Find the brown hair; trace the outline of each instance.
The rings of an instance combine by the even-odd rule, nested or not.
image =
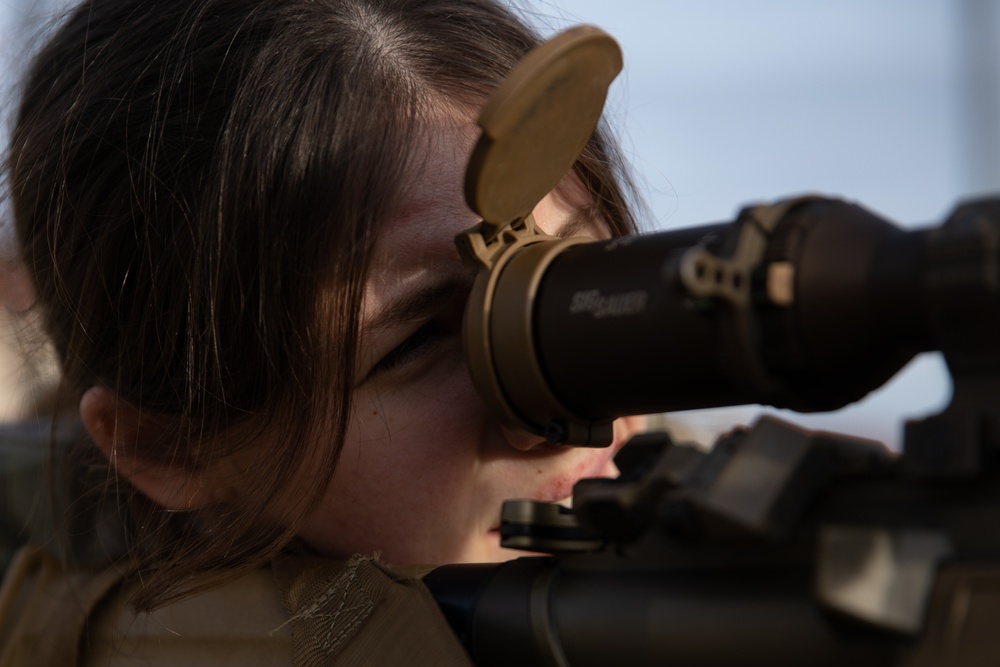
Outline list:
[[[263,532],[257,520],[309,456],[330,471],[335,466],[348,424],[363,286],[379,226],[395,204],[411,144],[412,126],[429,97],[468,102],[483,99],[537,39],[512,12],[492,0],[206,0],[201,1],[91,0],[74,10],[41,50],[27,76],[7,166],[18,238],[64,375],[65,389],[75,397],[94,384],[108,386],[120,399],[162,420],[165,437],[137,453],[141,458],[194,469],[261,440],[267,432],[269,453],[245,471],[244,488],[256,489],[235,507],[214,507],[190,513],[167,513],[132,491],[132,557],[145,576],[137,606],[146,609],[188,592],[183,581],[192,571],[259,566],[287,544],[298,524]],[[622,173],[603,130],[597,131],[575,169],[616,235],[634,230],[620,181]],[[301,493],[298,521],[320,500],[323,476]],[[323,453],[308,447],[328,425]]]

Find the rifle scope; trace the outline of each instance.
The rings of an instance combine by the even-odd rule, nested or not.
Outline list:
[[[735,222],[597,242],[555,239],[536,232],[529,217],[518,239],[480,272],[466,313],[465,344],[473,379],[485,400],[512,425],[547,437],[552,442],[601,446],[610,443],[610,422],[618,416],[756,403],[805,412],[838,409],[877,389],[920,351],[943,350],[952,365],[966,356],[997,358],[1000,330],[1000,200],[960,206],[945,224],[924,230],[903,230],[853,203],[809,196],[743,209]],[[457,238],[461,248],[472,230]]]

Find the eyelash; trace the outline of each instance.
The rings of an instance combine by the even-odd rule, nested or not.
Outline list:
[[[371,370],[371,376],[390,371],[415,361],[432,350],[435,344],[444,332],[440,324],[434,321],[430,321],[415,332],[383,357]]]

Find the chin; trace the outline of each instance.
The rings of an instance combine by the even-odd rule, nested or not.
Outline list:
[[[508,561],[527,556],[547,555],[522,550],[505,548],[501,547],[499,542],[500,538],[499,532],[494,530],[487,533],[482,540],[465,554],[460,562],[467,563],[487,563]]]

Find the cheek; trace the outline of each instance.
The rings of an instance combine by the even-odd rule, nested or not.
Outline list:
[[[375,496],[385,503],[415,509],[419,506],[430,508],[449,501],[443,495],[458,496],[473,483],[487,422],[484,410],[463,368],[446,372],[436,371],[425,379],[403,387],[357,392],[354,415],[331,489],[335,496],[348,498],[355,503]]]
[[[380,550],[390,562],[432,562],[442,549],[460,546],[470,533],[467,517],[478,496],[481,446],[486,426],[484,412],[462,367],[462,374],[434,372],[433,377],[401,387],[359,392],[355,397],[355,415],[337,468],[323,504],[303,534],[307,541],[329,555]]]
[[[407,454],[415,458],[453,447],[456,441],[462,439],[466,442],[484,427],[484,407],[475,391],[464,365],[452,365],[448,368],[436,368],[418,381],[395,387],[359,391],[354,398],[355,409],[351,428],[352,438],[360,442],[387,444],[394,440],[417,441],[422,444],[408,449]]]

